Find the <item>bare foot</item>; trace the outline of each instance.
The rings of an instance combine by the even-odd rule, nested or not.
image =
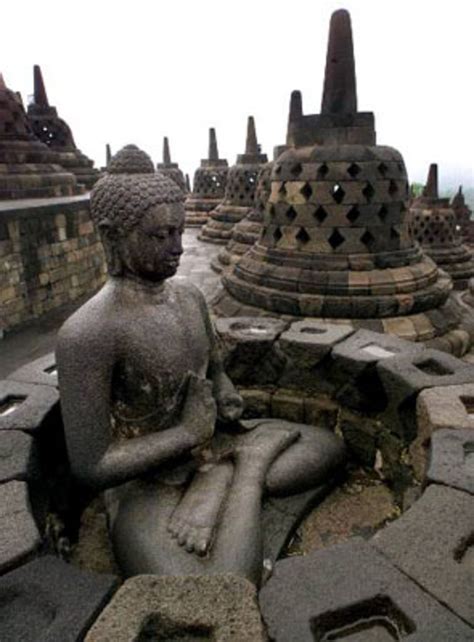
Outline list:
[[[209,464],[200,468],[171,517],[168,526],[168,530],[177,541],[179,545],[184,547],[189,553],[193,552],[201,556],[205,555],[211,546],[219,520],[219,516],[231,482],[233,473],[233,466],[229,461],[216,464]]]
[[[194,374],[190,372],[186,395],[186,399],[181,418],[183,428],[192,438],[194,446],[202,445],[211,439],[214,431],[217,412],[215,402],[212,393],[212,385],[210,381],[198,377]]]
[[[245,467],[261,475],[265,475],[269,467],[276,457],[298,439],[300,434],[298,429],[291,427],[271,427],[265,424],[258,427],[252,432],[240,437],[236,451],[237,455],[237,465]]]

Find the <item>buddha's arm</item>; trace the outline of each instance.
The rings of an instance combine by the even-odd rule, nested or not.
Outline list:
[[[232,382],[225,372],[222,357],[222,351],[214,327],[210,318],[208,308],[203,296],[200,294],[200,306],[205,325],[210,347],[209,354],[209,362],[207,376],[213,383],[213,394],[216,400],[218,407],[218,414],[220,418],[225,421],[235,421],[241,417],[243,409],[243,400]]]
[[[73,474],[83,484],[98,489],[114,486],[156,469],[162,464],[189,451],[210,439],[214,425],[216,412],[209,383],[195,379],[189,383],[187,399],[180,424],[165,431],[153,433],[116,443],[112,441],[110,419],[111,382],[114,357],[112,348],[106,336],[97,341],[89,335],[86,343],[73,337],[60,335],[57,350],[57,359],[61,396],[61,403],[68,453]]]

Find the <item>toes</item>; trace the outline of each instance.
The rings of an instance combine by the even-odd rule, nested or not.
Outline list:
[[[189,528],[185,525],[182,530],[178,533],[177,538],[178,543],[180,546],[184,546],[186,544],[188,536]]]
[[[207,552],[209,548],[211,540],[212,533],[212,529],[208,528],[205,528],[200,531],[199,537],[195,546],[196,553],[201,556],[204,556]]]

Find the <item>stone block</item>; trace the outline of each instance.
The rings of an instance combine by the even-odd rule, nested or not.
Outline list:
[[[39,547],[41,543],[40,535],[32,514],[28,493],[27,484],[22,481],[11,481],[0,485],[0,574],[18,564],[23,560],[33,554]]]
[[[419,500],[400,518],[378,533],[372,540],[374,545],[401,570],[425,590],[456,613],[470,624],[474,626],[474,597],[472,572],[474,557],[474,496],[454,489],[436,485],[430,485]],[[450,639],[439,634],[438,639]]]
[[[123,584],[87,635],[84,642],[129,642],[133,640],[212,640],[216,642],[262,642],[266,639],[257,604],[255,587],[245,579],[228,574],[208,576],[159,577],[146,575],[133,577]]]
[[[415,438],[417,433],[415,413],[416,395],[424,389],[468,383],[474,381],[474,366],[464,362],[451,355],[436,350],[428,349],[420,353],[386,359],[377,363],[377,371],[389,401],[389,406],[387,415],[396,426],[396,431],[407,439],[411,440]]]
[[[8,599],[0,599],[1,640],[5,642],[72,642],[83,640],[84,636],[116,589],[119,580],[110,575],[98,574],[80,570],[52,556],[45,556],[7,574],[0,578],[0,594]]]
[[[279,418],[299,423],[304,422],[305,409],[304,406],[304,399],[300,392],[291,390],[279,389],[273,394],[271,401],[271,416],[275,418]]]
[[[236,384],[252,385],[257,384],[273,384],[278,378],[284,365],[284,359],[274,347],[276,338],[288,327],[288,323],[275,318],[235,317],[231,318],[221,318],[216,320],[216,329],[225,349],[225,357],[224,361],[227,373]],[[254,367],[258,362],[258,368]]]
[[[472,640],[472,629],[421,589],[383,557],[373,546],[356,537],[344,543],[301,557],[293,557],[277,562],[273,575],[260,592],[259,599],[262,613],[270,638],[276,642],[308,642],[344,639],[362,642],[405,639],[422,641],[449,640],[465,641]]]
[[[55,353],[51,352],[44,356],[30,362],[16,370],[7,377],[9,379],[20,382],[45,385],[56,387],[58,386],[58,377],[57,373]]]
[[[22,430],[34,433],[40,430],[51,414],[59,406],[59,392],[53,387],[20,382],[7,379],[0,382],[0,431],[7,430]]]
[[[32,437],[20,431],[12,431],[0,431],[0,484],[13,480],[22,481],[29,481],[36,480],[40,477],[38,455],[36,445]]]
[[[239,391],[244,401],[244,417],[249,418],[267,417],[271,416],[271,393],[268,391],[257,389],[244,389],[240,388]]]
[[[348,325],[337,325],[311,319],[306,319],[292,323],[289,329],[282,333],[279,339],[279,344],[283,352],[297,365],[298,369],[310,369],[321,361],[331,350],[336,344],[353,334],[354,330],[352,326]]]
[[[436,432],[431,439],[430,459],[426,477],[428,483],[432,482],[459,489],[474,495],[474,429],[460,430],[442,430]]]

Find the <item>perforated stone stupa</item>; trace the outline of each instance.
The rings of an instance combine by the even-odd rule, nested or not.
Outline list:
[[[458,222],[455,211],[451,206],[448,198],[440,198],[438,187],[438,168],[437,164],[431,164],[429,170],[427,183],[424,189],[422,196],[414,200],[410,208],[409,226],[414,237],[420,244],[428,256],[430,256],[437,265],[450,274],[455,288],[459,290],[466,289],[469,279],[474,276],[474,262],[472,252],[462,242],[461,227]]]
[[[347,11],[341,10],[334,13],[331,19],[321,114],[304,116],[300,92],[292,93],[287,141],[289,148],[275,162],[271,177],[271,194],[265,210],[263,233],[259,240],[222,279],[226,290],[241,306],[232,308],[234,314],[242,313],[258,315],[271,313],[350,320],[356,325],[396,334],[414,340],[430,340],[457,327],[460,315],[455,302],[448,298],[452,288],[452,280],[433,263],[412,240],[406,220],[409,188],[406,170],[401,154],[393,148],[377,145],[373,113],[357,112],[356,80],[350,17]],[[218,314],[230,309],[225,294],[215,303]]]
[[[472,212],[466,203],[462,188],[460,185],[458,191],[452,199],[451,206],[456,216],[456,220],[461,229],[461,234],[464,241],[468,243],[474,243],[474,223],[471,218]]]
[[[54,150],[58,152],[60,164],[75,175],[78,182],[91,189],[100,176],[99,171],[93,167],[94,163],[78,149],[75,143],[71,129],[67,123],[58,116],[56,108],[49,105],[41,70],[39,66],[34,65],[34,93],[32,102],[28,106],[27,114],[33,130],[38,139]]]
[[[209,217],[209,213],[218,206],[224,197],[227,178],[228,166],[227,160],[219,158],[216,134],[214,128],[209,128],[209,143],[208,158],[201,160],[200,167],[195,171],[193,185],[193,190],[186,200],[185,204],[186,214],[186,226],[200,226],[206,223]]]
[[[80,193],[84,189],[78,186],[74,175],[59,165],[58,154],[43,143],[35,136],[27,117],[22,102],[17,93],[7,88],[2,75],[0,73],[0,200],[45,197],[71,196]]]
[[[178,164],[171,161],[170,147],[168,138],[164,136],[163,145],[163,158],[162,163],[157,163],[157,170],[173,180],[183,192],[186,192],[186,184],[184,175]]]
[[[268,161],[266,154],[261,153],[257,140],[254,119],[251,115],[248,119],[246,144],[245,153],[237,156],[236,164],[229,169],[228,173],[224,199],[211,213],[208,222],[200,231],[199,239],[218,244],[225,244],[229,241],[234,225],[243,219],[254,205],[257,182],[257,177],[262,165]]]

